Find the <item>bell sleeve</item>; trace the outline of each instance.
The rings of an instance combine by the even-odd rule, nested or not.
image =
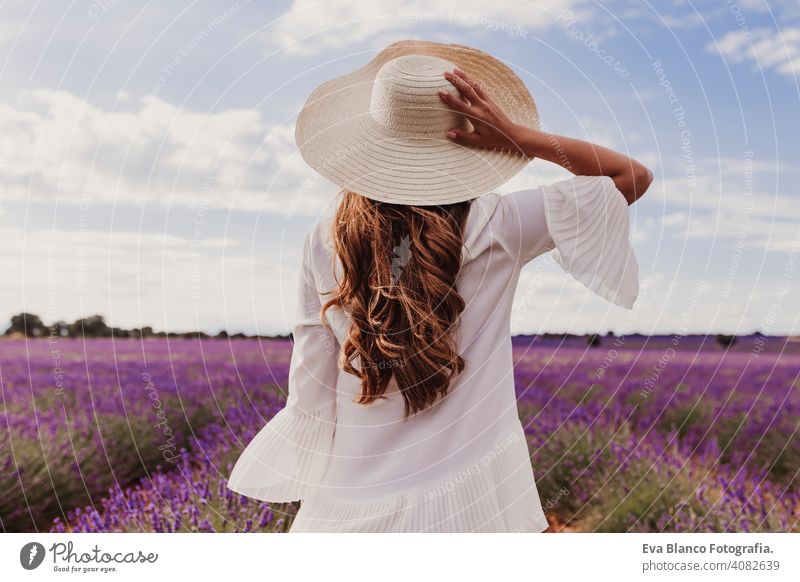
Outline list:
[[[639,292],[639,269],[637,259],[630,243],[629,210],[627,201],[610,176],[575,176],[534,190],[523,190],[503,196],[503,229],[504,245],[519,262],[521,266],[544,252],[552,251],[555,262],[565,271],[600,297],[627,309],[632,309]]]
[[[332,332],[322,324],[319,315],[321,304],[316,288],[312,268],[314,230],[305,239],[299,286],[296,323],[293,327],[293,348],[289,371],[287,404],[256,435],[244,450],[234,466],[227,485],[229,489],[252,498],[273,502],[301,501],[322,483],[329,462],[336,423],[336,392],[338,343]]]

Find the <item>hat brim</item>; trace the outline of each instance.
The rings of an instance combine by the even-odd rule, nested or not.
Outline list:
[[[298,116],[295,138],[302,157],[316,171],[342,188],[379,201],[410,205],[443,205],[469,200],[494,190],[516,175],[530,160],[520,153],[463,146],[445,138],[399,136],[377,123],[370,114],[371,88],[377,72],[384,63],[397,57],[412,54],[430,55],[450,61],[479,83],[484,91],[514,123],[539,129],[539,117],[534,101],[521,79],[507,66],[487,53],[461,45],[449,45],[415,40],[397,42],[384,49],[364,67],[323,84],[312,93]]]

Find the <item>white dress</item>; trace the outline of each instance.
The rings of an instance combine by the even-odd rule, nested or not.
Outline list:
[[[462,270],[456,285],[466,304],[460,320],[458,343],[467,368],[452,384],[446,397],[433,407],[404,421],[403,401],[393,380],[386,398],[365,406],[353,401],[361,389],[357,379],[337,368],[337,354],[349,324],[341,309],[327,312],[334,334],[328,333],[319,320],[320,294],[334,287],[329,229],[331,214],[321,218],[306,237],[286,406],[259,431],[240,456],[229,479],[228,488],[254,499],[276,502],[303,500],[290,532],[541,532],[548,527],[538,494],[515,396],[510,329],[512,301],[522,266],[551,249],[558,264],[587,287],[613,303],[631,309],[638,293],[638,265],[629,241],[629,205],[610,177],[602,176],[576,176],[548,186],[501,195],[491,193],[473,200],[465,229]]]

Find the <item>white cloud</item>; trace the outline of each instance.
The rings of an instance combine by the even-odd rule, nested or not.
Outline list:
[[[703,14],[696,12],[687,11],[679,15],[663,14],[660,17],[664,25],[671,29],[681,29],[705,26],[710,14]]]
[[[287,332],[294,320],[300,249],[274,249],[270,252],[246,249],[230,240],[218,238],[191,239],[158,233],[39,230],[8,228],[0,232],[0,270],[17,275],[0,286],[4,305],[15,312],[23,310],[39,314],[48,324],[57,319],[72,320],[95,313],[103,313],[111,325],[129,328],[145,325],[175,331],[224,327],[234,331]]]
[[[800,309],[800,295],[796,294],[780,298],[776,291],[781,281],[764,277],[756,282],[752,278],[743,277],[732,282],[734,292],[726,294],[724,283],[693,274],[689,265],[678,264],[674,273],[666,265],[656,272],[649,272],[646,264],[640,260],[640,292],[633,310],[626,310],[601,299],[559,268],[552,265],[547,257],[540,257],[523,270],[517,290],[512,317],[512,333],[553,332],[585,333],[612,330],[616,333],[705,333],[710,332],[747,333],[757,330],[781,334],[797,328],[798,321],[794,316]],[[786,320],[777,326],[771,313],[780,299],[779,313],[787,314]]]
[[[686,177],[672,175],[655,181],[643,200],[644,204],[661,212],[660,224],[672,237],[729,241],[741,238],[745,247],[766,251],[784,251],[796,235],[800,221],[800,209],[794,196],[777,194],[759,186],[758,177],[754,178],[755,187],[749,192],[745,189],[740,168],[737,174],[709,167],[698,166],[703,170],[693,177],[694,184],[690,186]],[[760,165],[775,171],[767,162],[754,164],[754,168]],[[655,234],[659,225],[655,225],[651,233]]]
[[[773,69],[779,74],[795,76],[800,72],[800,26],[786,26],[777,30],[772,28],[762,27],[749,30],[740,30],[728,32],[718,42],[710,41],[705,46],[707,52],[718,53],[734,63],[753,62],[755,69]]]
[[[38,89],[31,92],[22,103],[0,103],[0,130],[5,131],[0,165],[5,201],[27,201],[52,202],[58,199],[59,204],[128,203],[138,204],[148,203],[196,206],[201,199],[205,207],[214,208],[285,212],[287,201],[294,200],[294,213],[311,212],[329,198],[334,187],[311,171],[302,161],[295,147],[292,124],[277,125],[267,122],[258,110],[239,109],[207,113],[180,108],[151,94],[140,98],[132,110],[114,111],[96,107],[70,92]],[[303,194],[300,201],[296,200],[301,189]]]
[[[662,218],[661,222],[665,228],[670,229],[673,235],[687,238],[724,240],[741,239],[744,247],[763,250],[780,251],[788,249],[800,231],[797,221],[755,216],[742,212],[723,210],[714,212],[702,209],[694,212],[681,211],[665,214]]]
[[[561,9],[571,9],[577,13],[582,0],[541,0],[534,3],[518,0],[496,0],[489,2],[482,0],[407,0],[401,4],[390,0],[334,0],[326,2],[315,0],[294,0],[287,14],[265,32],[264,39],[272,47],[282,48],[288,54],[309,55],[356,45],[370,41],[380,40],[379,46],[410,36],[415,37],[419,28],[428,24],[433,26],[426,37],[447,40],[440,35],[449,35],[442,25],[488,31],[523,38],[533,30],[556,25]]]

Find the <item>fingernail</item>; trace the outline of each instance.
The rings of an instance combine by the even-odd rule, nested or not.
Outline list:
[[[454,68],[454,72],[457,73],[463,73],[463,71],[458,68]]]
[[[447,137],[452,139],[456,137],[456,132],[452,131],[448,131],[446,134]]]

